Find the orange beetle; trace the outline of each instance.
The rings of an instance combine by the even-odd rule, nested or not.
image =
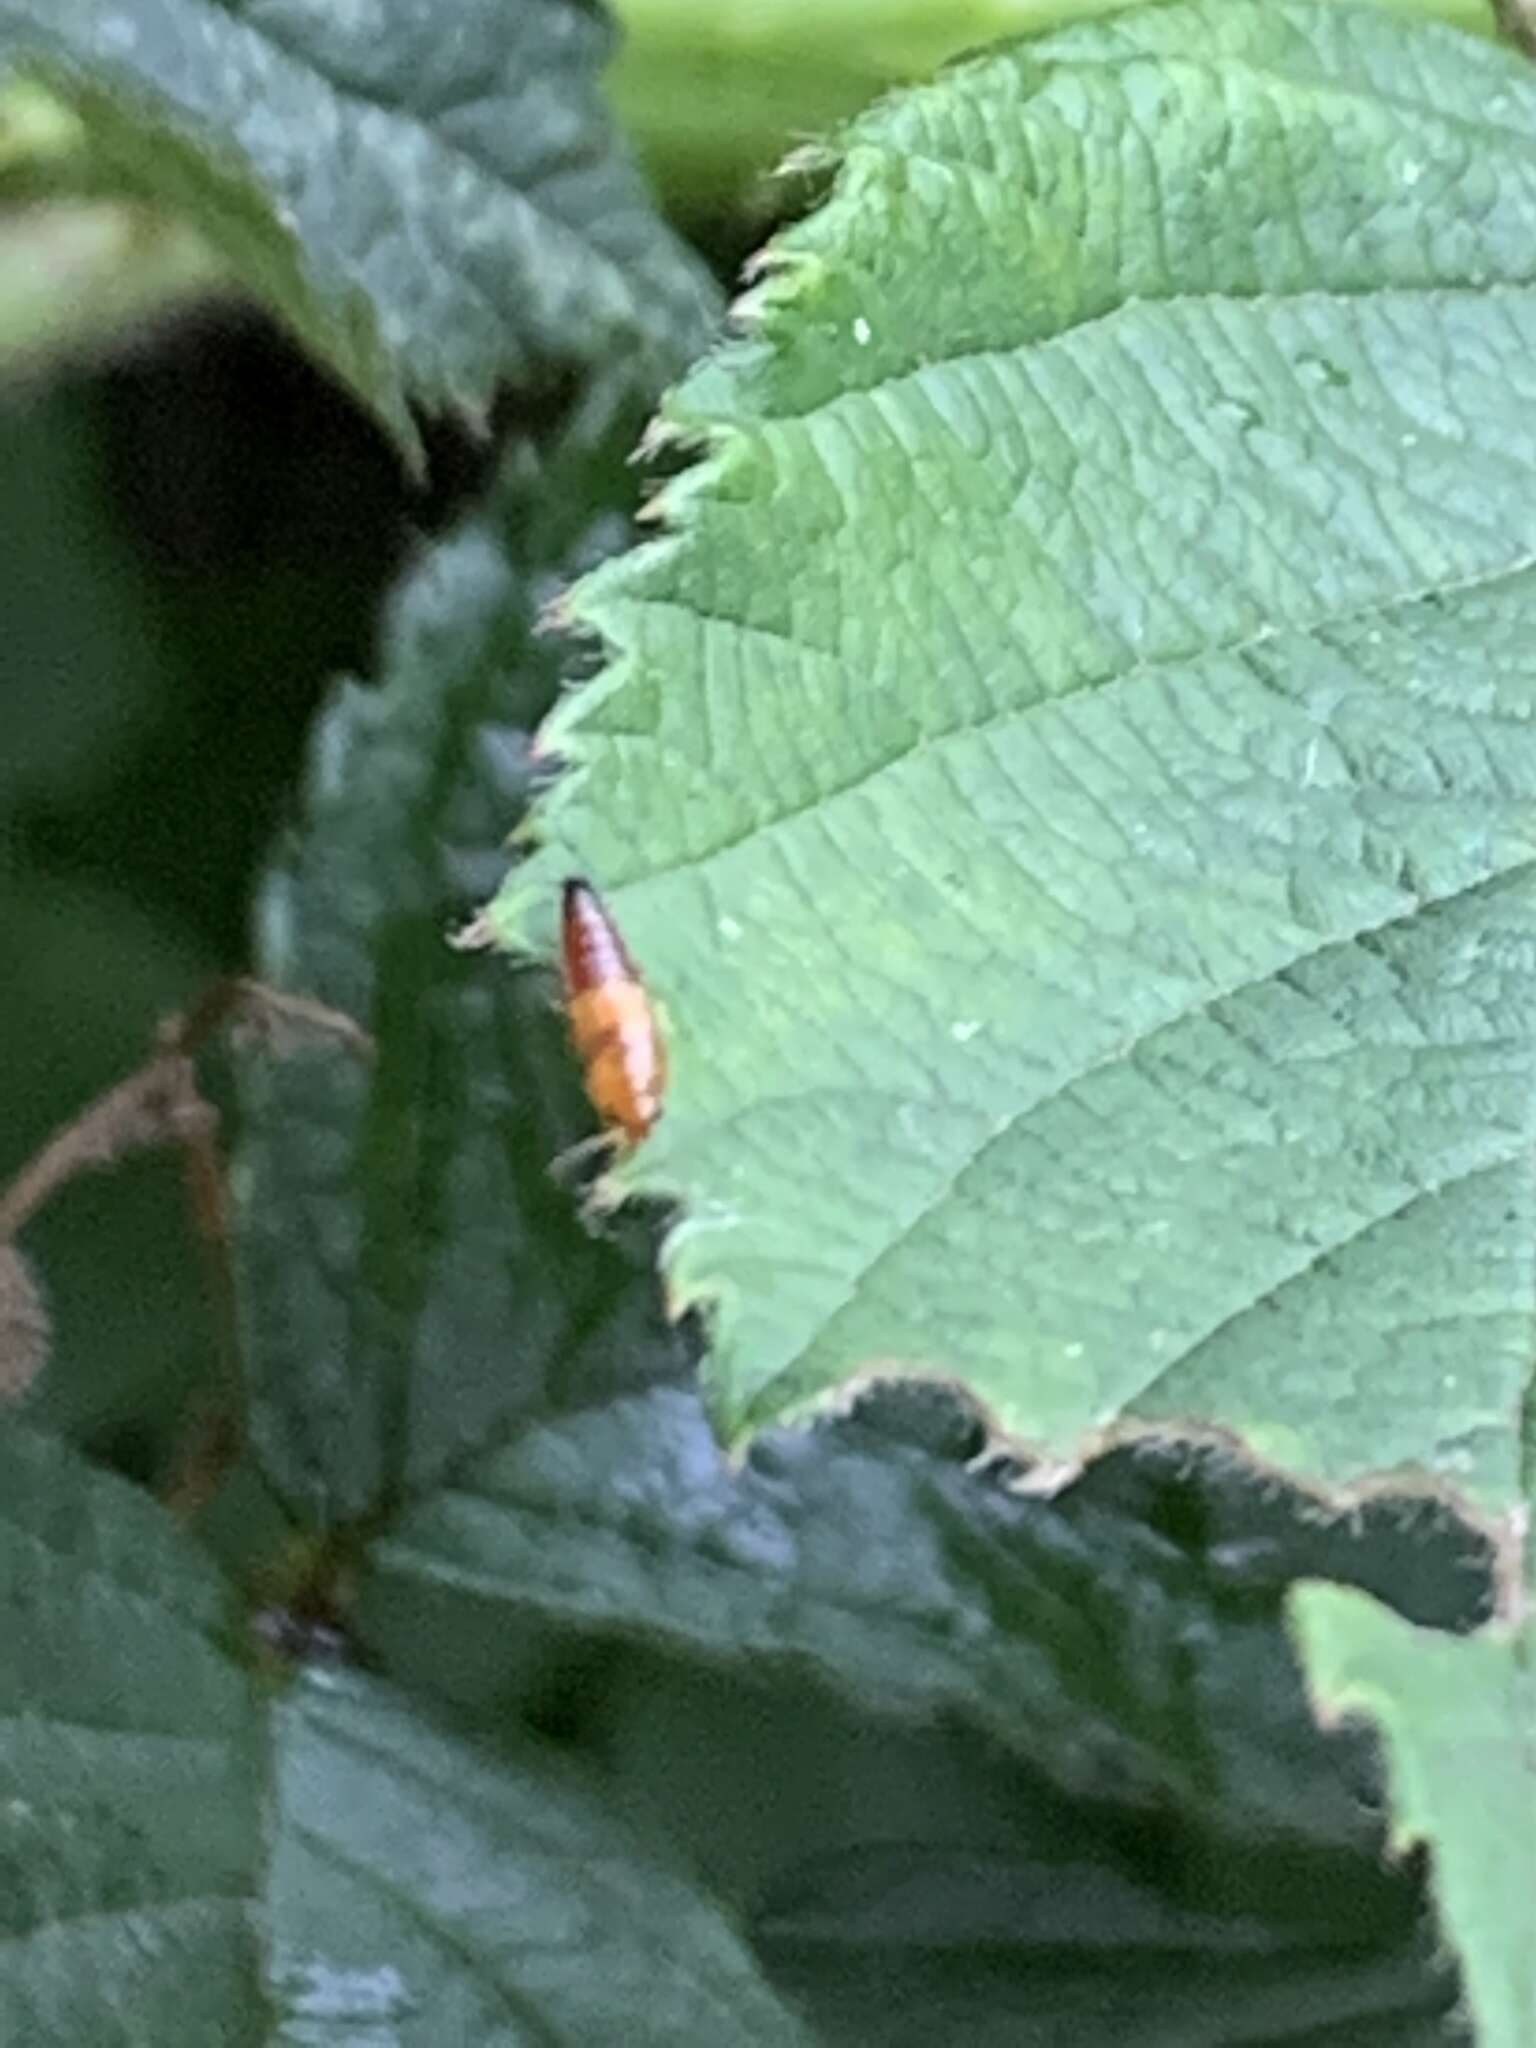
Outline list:
[[[607,1129],[632,1145],[644,1138],[660,1116],[666,1079],[665,1049],[649,997],[614,922],[594,888],[582,878],[570,878],[563,885],[561,940],[566,1013],[573,1042],[584,1068],[587,1094]]]

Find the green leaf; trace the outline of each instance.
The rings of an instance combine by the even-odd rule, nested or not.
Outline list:
[[[251,1911],[262,1855],[258,1805],[263,1758],[254,1699],[223,1645],[223,1596],[211,1572],[149,1501],[120,1481],[89,1470],[61,1444],[10,1424],[0,1431],[0,1929],[0,2039],[34,2048],[79,2048],[108,2041],[143,2048],[183,2041],[253,2044],[266,2039]]]
[[[787,152],[842,122],[883,91],[929,77],[944,61],[1004,38],[1054,29],[1121,9],[1126,0],[863,0],[759,0],[748,10],[721,7],[708,0],[616,0],[615,11],[626,32],[608,79],[610,98],[672,208],[718,219],[724,191],[737,206],[763,205],[756,186]],[[1494,12],[1489,0],[1376,0],[1401,15],[1428,15],[1476,33],[1494,33]]]
[[[149,202],[199,228],[239,285],[256,296],[391,429],[408,453],[419,452],[410,403],[484,419],[497,386],[602,372],[629,392],[647,392],[695,353],[706,331],[714,296],[701,271],[657,223],[638,178],[614,145],[595,82],[608,42],[598,16],[578,0],[537,0],[513,10],[489,0],[456,9],[449,34],[434,0],[403,0],[382,14],[303,0],[274,12],[215,0],[0,0],[0,67],[47,86],[81,121],[84,153],[55,174],[60,189]]]
[[[1460,1619],[1444,1586],[1419,1577],[1428,1524],[1400,1503],[1298,1530],[1295,1496],[1287,1496],[1283,1527],[1259,1530],[1196,1465],[1161,1482],[1199,1536],[1187,1552],[1145,1523],[1150,1501],[1116,1499],[1098,1470],[1054,1501],[1020,1497],[970,1471],[974,1432],[940,1445],[877,1419],[761,1438],[739,1476],[725,1465],[695,1396],[664,1389],[530,1430],[412,1511],[374,1551],[359,1624],[396,1674],[478,1713],[545,1676],[536,1650],[549,1628],[601,1640],[637,1641],[716,1669],[808,1671],[864,1711],[905,1718],[959,1715],[1076,1795],[1162,1804],[1285,1839],[1357,1849],[1373,1830],[1338,1754],[1319,1749],[1277,1616],[1278,1587],[1301,1569],[1358,1579],[1371,1556],[1393,1596],[1428,1620]],[[1474,1596],[1487,1553],[1464,1537],[1450,1541],[1459,1601]]]
[[[286,2040],[342,2043],[367,2028],[384,2029],[399,2048],[437,2048],[437,2044],[643,2043],[802,2044],[802,2027],[766,1987],[742,1938],[653,1836],[649,1841],[616,1815],[602,1779],[530,1740],[490,1749],[433,1726],[374,1680],[322,1669],[311,1672],[277,1714],[279,1811],[271,1902],[275,1985]]]
[[[1531,1899],[1536,1896],[1536,1694],[1531,1675],[1532,1633],[1497,1629],[1463,1641],[1415,1627],[1360,1592],[1335,1586],[1303,1586],[1292,1595],[1292,1618],[1320,1707],[1331,1721],[1345,1715],[1375,1723],[1384,1740],[1391,1786],[1394,1844],[1400,1849],[1422,1842],[1433,1852],[1436,1888],[1447,1932],[1461,1953],[1478,2048],[1524,2048],[1536,2035],[1536,1962],[1531,1945]]]
[[[628,487],[616,441],[506,483],[493,506],[422,555],[395,594],[386,626],[382,689],[345,684],[316,734],[305,817],[283,846],[264,893],[258,963],[267,979],[345,1010],[376,1037],[370,1066],[329,1049],[249,1062],[241,1075],[247,1118],[239,1170],[239,1248],[255,1443],[267,1476],[293,1507],[322,1525],[358,1518],[433,1483],[454,1458],[503,1437],[528,1415],[594,1400],[685,1371],[689,1353],[661,1321],[644,1230],[622,1242],[592,1237],[547,1168],[585,1125],[577,1081],[544,980],[448,943],[504,867],[503,843],[528,787],[527,732],[557,687],[553,650],[534,641],[534,620],[563,563],[586,563],[621,536]]]
[[[1075,2041],[1348,2040],[1358,2048],[1439,2041],[1456,1983],[1435,1959],[1421,1870],[1385,1864],[1368,1745],[1318,1734],[1283,1634],[1281,1593],[1297,1570],[1368,1578],[1422,1619],[1466,1628],[1485,1610],[1488,1552],[1427,1501],[1366,1501],[1355,1516],[1327,1517],[1226,1456],[1119,1451],[1050,1501],[1009,1490],[1009,1471],[975,1471],[976,1423],[927,1390],[889,1389],[840,1425],[761,1436],[739,1474],[725,1467],[698,1400],[671,1389],[531,1431],[413,1512],[375,1551],[358,1618],[369,1646],[402,1681],[482,1717],[522,1714],[605,1761],[622,1804],[663,1828],[746,1920],[769,1976],[804,2004],[830,2041],[883,2044],[1021,2039],[1025,2019]]]
[[[618,1818],[600,1775],[526,1739],[486,1748],[438,1726],[372,1680],[319,1664],[264,1714],[226,1636],[225,1596],[208,1565],[162,1512],[121,1482],[90,1471],[60,1444],[11,1426],[0,1438],[0,1999],[0,2038],[32,2048],[163,2048],[170,2043],[254,2044],[278,2038],[269,2028],[256,1904],[278,2030],[284,2042],[341,2042],[387,2022],[400,2045],[549,2041],[801,2043],[800,2025],[764,1984],[744,1940],[663,1840]]]
[[[1499,1503],[1518,1493],[1517,1412],[1536,1332],[1536,929],[1531,878],[1536,790],[1536,385],[1536,84],[1507,52],[1368,8],[1211,0],[1135,11],[962,69],[857,124],[828,207],[782,240],[744,338],[706,361],[665,408],[669,430],[708,451],[661,499],[675,532],[583,584],[572,608],[616,649],[615,665],[552,719],[545,741],[577,766],[540,815],[547,846],[496,907],[508,940],[541,939],[555,878],[584,871],[609,897],[671,1028],[670,1113],[616,1182],[682,1201],[665,1259],[672,1299],[714,1308],[708,1394],[728,1438],[816,1402],[860,1369],[958,1376],[1015,1432],[1068,1449],[1113,1420],[1199,1417],[1233,1426],[1273,1459],[1327,1477],[1420,1463]]]
[[[1029,1768],[954,1722],[900,1728],[877,1716],[846,1714],[798,1675],[674,1669],[631,1652],[601,1664],[605,1760],[631,1799],[661,1786],[652,1806],[725,1896],[739,1902],[765,1970],[837,2048],[922,2048],[922,2044],[1068,2041],[1086,2048],[1152,2041],[1166,2048],[1229,2048],[1232,2042],[1346,2042],[1353,2048],[1447,2048],[1463,2036],[1445,2023],[1458,1986],[1436,1955],[1420,1873],[1361,1854],[1320,1859],[1262,1834],[1212,1837],[1174,1807],[1146,1810],[1061,1796]]]

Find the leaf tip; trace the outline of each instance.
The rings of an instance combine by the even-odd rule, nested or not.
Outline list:
[[[446,943],[451,950],[458,952],[472,952],[490,949],[498,943],[496,930],[486,911],[482,910],[461,925],[446,933]]]
[[[789,181],[807,178],[822,178],[835,169],[840,161],[840,153],[834,144],[823,138],[809,138],[798,143],[781,158],[772,174],[774,181]]]

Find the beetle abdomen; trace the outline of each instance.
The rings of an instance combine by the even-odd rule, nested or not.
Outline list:
[[[574,877],[564,884],[562,906],[562,955],[567,1016],[574,1046],[583,1064],[587,1094],[602,1121],[634,1144],[645,1136],[660,1116],[666,1075],[664,1047],[648,995],[612,917],[589,882]]]

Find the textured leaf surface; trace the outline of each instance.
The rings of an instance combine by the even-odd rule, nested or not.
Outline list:
[[[1420,1870],[1384,1860],[1367,1743],[1318,1733],[1283,1636],[1280,1595],[1295,1571],[1365,1575],[1422,1619],[1465,1628],[1477,1617],[1488,1561],[1425,1502],[1371,1502],[1359,1520],[1298,1517],[1296,1497],[1224,1460],[1137,1449],[1102,1461],[1054,1501],[1020,1498],[968,1466],[978,1438],[974,1420],[911,1388],[889,1390],[839,1426],[762,1436],[739,1475],[726,1469],[698,1401],[670,1390],[532,1431],[413,1513],[379,1551],[360,1615],[372,1648],[400,1678],[478,1715],[553,1717],[566,1741],[602,1755],[620,1798],[665,1830],[744,1920],[767,1971],[837,2043],[1051,2040],[1220,2048],[1235,2040],[1442,2044],[1457,1984],[1435,1949]]]
[[[976,1441],[960,1434],[940,1454],[864,1424],[763,1438],[740,1476],[725,1466],[696,1396],[669,1388],[532,1430],[411,1513],[377,1550],[363,1624],[404,1677],[477,1709],[501,1697],[530,1663],[528,1628],[539,1621],[656,1646],[727,1669],[810,1669],[864,1710],[899,1716],[959,1715],[1025,1755],[1070,1791],[1252,1819],[1274,1835],[1358,1847],[1371,1830],[1339,1755],[1319,1750],[1274,1611],[1277,1583],[1302,1568],[1356,1578],[1374,1553],[1394,1596],[1432,1621],[1449,1617],[1448,1588],[1403,1572],[1402,1556],[1427,1550],[1423,1523],[1394,1530],[1389,1512],[1354,1528],[1296,1530],[1266,1545],[1241,1517],[1222,1543],[1220,1493],[1194,1473],[1168,1486],[1203,1539],[1192,1556],[1141,1519],[1156,1501],[1106,1499],[1106,1474],[1052,1502],[1017,1497],[966,1469]],[[1461,1558],[1459,1600],[1475,1590],[1476,1547]]]
[[[226,1596],[208,1565],[159,1509],[119,1481],[89,1471],[65,1447],[12,1426],[0,1447],[0,2038],[35,2048],[347,2041],[385,2025],[402,2048],[456,2040],[479,2048],[562,2039],[791,2044],[804,2040],[798,2020],[765,1985],[741,1937],[664,1841],[616,1818],[601,1780],[540,1744],[478,1750],[371,1681],[322,1665],[263,1714],[226,1629]]]
[[[503,1436],[528,1414],[588,1401],[686,1369],[687,1350],[662,1324],[644,1234],[629,1248],[587,1234],[547,1166],[583,1127],[578,1091],[544,980],[447,943],[505,866],[502,845],[528,788],[527,732],[556,687],[552,651],[532,644],[533,618],[562,562],[587,562],[622,535],[623,467],[613,450],[540,475],[537,519],[526,483],[509,483],[492,508],[425,554],[398,591],[387,632],[382,689],[346,684],[317,732],[304,821],[282,850],[265,891],[259,961],[269,979],[343,1009],[375,1036],[371,1065],[325,1051],[248,1062],[241,1077],[248,1118],[239,1171],[241,1265],[256,1447],[268,1477],[293,1507],[324,1524],[359,1516],[430,1484],[455,1456]]]
[[[1464,1641],[1424,1631],[1351,1588],[1312,1586],[1293,1595],[1294,1622],[1320,1703],[1330,1717],[1360,1717],[1379,1727],[1385,1746],[1391,1785],[1394,1834],[1399,1845],[1425,1842],[1433,1853],[1436,1889],[1446,1929],[1461,1953],[1479,2048],[1522,2048],[1536,2037],[1536,1964],[1531,1945],[1531,1902],[1536,1893],[1536,1695],[1531,1672],[1532,1634],[1495,1632]]]
[[[133,0],[4,0],[0,7],[0,66],[41,79],[82,118],[88,149],[78,182],[98,194],[142,198],[189,219],[223,257],[235,281],[255,294],[413,448],[408,400],[483,416],[498,385],[602,369],[643,391],[688,360],[705,334],[713,296],[701,272],[659,224],[611,133],[596,86],[608,39],[597,13],[577,0],[455,6],[450,33],[435,0],[337,8],[330,0]]]
[[[959,1374],[1011,1428],[1064,1445],[1112,1418],[1201,1416],[1234,1425],[1277,1459],[1329,1477],[1419,1461],[1498,1501],[1517,1490],[1516,1414],[1533,1342],[1536,687],[1536,383],[1536,86],[1509,53],[1365,8],[1213,2],[1134,12],[962,70],[857,125],[830,205],[784,240],[751,336],[702,366],[666,413],[708,456],[665,494],[675,535],[591,579],[573,607],[617,649],[617,663],[555,720],[548,739],[578,765],[542,818],[550,844],[497,911],[512,939],[573,867],[603,884],[672,1024],[671,1113],[620,1180],[682,1198],[667,1264],[675,1298],[716,1304],[711,1401],[733,1437],[870,1367]]]
[[[84,2048],[85,2043],[144,2048],[179,2040],[251,2045],[265,2039],[256,1933],[250,1914],[262,1858],[258,1805],[262,1759],[254,1700],[222,1641],[222,1594],[211,1572],[149,1501],[119,1481],[91,1471],[64,1446],[10,1425],[0,1435],[0,1944],[0,2039],[34,2048]]]
[[[793,2048],[807,2039],[795,2018],[763,1984],[749,1950],[721,1913],[692,1887],[657,1839],[645,1840],[612,1813],[601,1782],[540,1745],[490,1752],[431,1726],[386,1689],[360,1677],[317,1671],[302,1683],[278,1716],[279,1812],[271,1895],[276,1995],[288,2039],[341,2045],[373,2033],[403,2048],[435,2048],[447,2041],[497,2048],[554,2042],[668,2044],[696,2040],[754,2048]]]
[[[620,1655],[602,1665],[610,1763],[625,1787],[664,1786],[664,1819],[742,1913],[772,1981],[804,2002],[822,2040],[846,2048],[920,2048],[935,2041],[1097,2048],[1231,2048],[1234,2042],[1376,2048],[1449,2048],[1465,2038],[1448,2020],[1457,1979],[1434,1950],[1421,1873],[1366,1853],[1320,1857],[1260,1833],[1213,1837],[1173,1803],[1152,1816],[1126,1805],[1070,1799],[1043,1782],[1028,1765],[950,1721],[915,1728],[842,1712],[797,1675],[672,1669]]]
[[[755,0],[750,9],[722,8],[710,0],[615,0],[614,11],[625,31],[608,83],[612,101],[671,205],[707,216],[719,210],[722,187],[739,187],[738,204],[762,203],[758,182],[790,151],[854,115],[881,91],[927,79],[943,62],[1005,38],[1042,32],[1120,10],[1125,0],[840,0]],[[1376,0],[1401,16],[1428,16],[1477,33],[1494,33],[1491,0]]]

